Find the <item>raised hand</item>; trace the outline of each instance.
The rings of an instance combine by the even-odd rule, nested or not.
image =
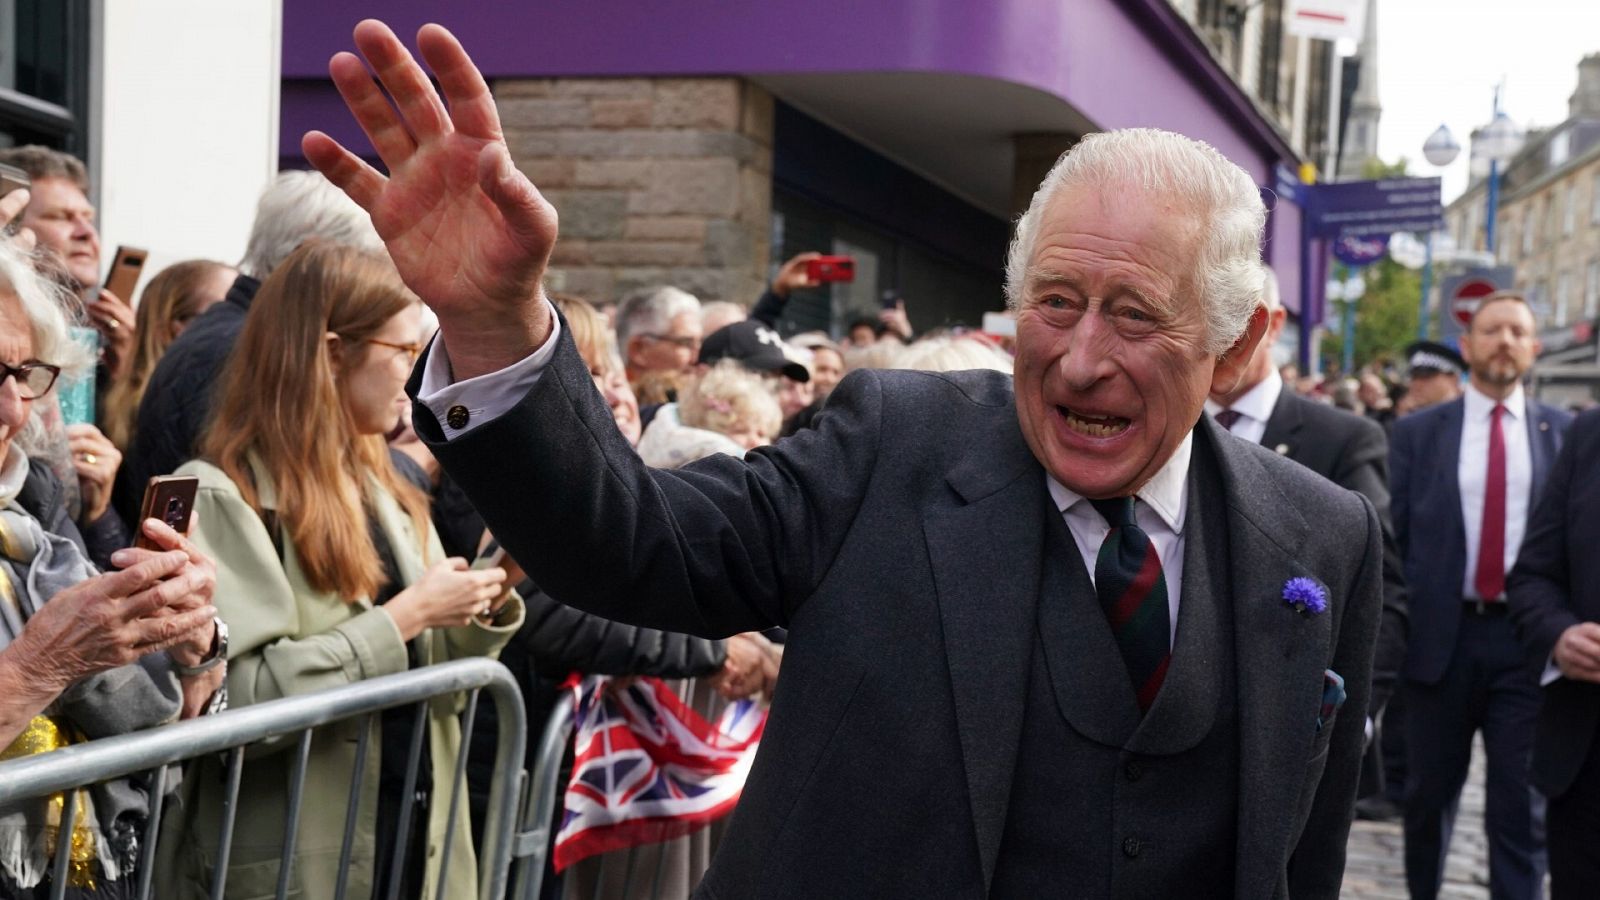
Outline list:
[[[344,51],[331,58],[329,70],[338,90],[390,173],[387,178],[327,135],[316,130],[305,135],[301,146],[310,162],[368,212],[406,284],[437,312],[455,379],[461,380],[500,369],[526,356],[547,338],[552,323],[544,306],[540,285],[557,233],[557,212],[513,165],[501,131],[496,106],[483,77],[454,36],[437,24],[424,25],[416,37],[421,56],[441,84],[443,102],[412,55],[384,23],[367,19],[355,26],[354,42],[395,104],[386,99],[359,56]]]

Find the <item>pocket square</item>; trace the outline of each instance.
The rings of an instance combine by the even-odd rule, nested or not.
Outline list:
[[[1319,733],[1332,719],[1334,715],[1346,700],[1346,694],[1343,677],[1328,668],[1324,673],[1324,687],[1321,704],[1317,721],[1317,729]]]

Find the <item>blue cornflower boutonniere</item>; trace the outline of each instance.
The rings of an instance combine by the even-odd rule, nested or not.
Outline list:
[[[1285,584],[1282,596],[1284,602],[1301,614],[1320,614],[1326,611],[1328,605],[1327,590],[1314,579],[1303,577],[1290,578]]]

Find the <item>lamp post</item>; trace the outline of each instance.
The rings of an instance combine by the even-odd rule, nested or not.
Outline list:
[[[1490,162],[1487,189],[1487,212],[1485,228],[1486,249],[1493,256],[1496,252],[1496,225],[1500,168],[1500,163],[1509,161],[1521,146],[1523,133],[1500,108],[1500,88],[1495,91],[1494,112],[1491,122],[1481,130],[1478,136],[1478,149]]]
[[[1455,160],[1459,154],[1461,146],[1445,124],[1441,124],[1423,144],[1423,156],[1429,164],[1441,168],[1447,166]],[[1430,310],[1434,232],[1431,228],[1425,235],[1425,258],[1421,281],[1421,296],[1419,310],[1418,339],[1427,339]]]

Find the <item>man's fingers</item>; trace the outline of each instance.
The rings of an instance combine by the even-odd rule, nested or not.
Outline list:
[[[395,103],[411,135],[419,142],[449,131],[451,127],[449,117],[433,86],[412,56],[389,27],[381,21],[366,20],[356,25],[355,43]]]
[[[557,228],[556,210],[547,203],[534,186],[514,165],[503,142],[487,144],[480,152],[478,163],[480,187],[496,206],[517,242],[531,251],[547,254],[554,242]]]
[[[415,152],[416,143],[387,97],[381,92],[365,64],[353,54],[342,52],[330,59],[329,70],[338,91],[380,158],[392,172]]]
[[[482,75],[457,39],[443,26],[429,23],[421,27],[417,36],[417,44],[421,55],[438,80],[448,105],[450,118],[456,130],[467,136],[494,141],[501,141],[502,135],[497,110],[491,93]]]
[[[310,131],[302,139],[302,149],[308,161],[358,205],[370,212],[386,180],[381,174],[326,134],[319,131]]]
[[[30,192],[26,189],[17,189],[6,194],[0,198],[0,224],[8,223],[19,216],[25,209],[31,197]]]

